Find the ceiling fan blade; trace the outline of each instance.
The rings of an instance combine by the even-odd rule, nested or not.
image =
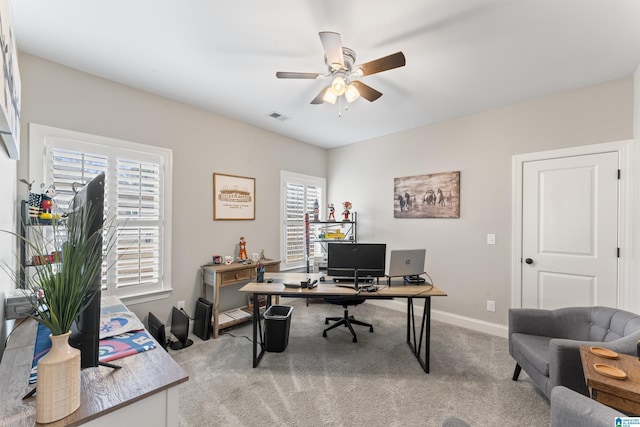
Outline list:
[[[324,99],[323,99],[325,94],[330,88],[330,86],[326,86],[311,102],[311,104],[320,104],[324,103]]]
[[[327,65],[332,69],[344,67],[344,62],[341,38],[340,33],[330,32],[320,32],[319,34],[327,60]]]
[[[321,74],[317,73],[294,72],[285,72],[280,71],[276,72],[276,78],[302,79],[316,79]]]
[[[360,94],[360,96],[366,99],[371,102],[376,100],[383,95],[382,93],[361,82],[356,80],[351,83],[356,87],[356,88]]]
[[[400,67],[405,66],[406,62],[405,56],[402,52],[398,52],[363,64],[356,67],[362,70],[362,75],[365,76]]]

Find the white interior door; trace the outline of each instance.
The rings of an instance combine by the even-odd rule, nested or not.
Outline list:
[[[619,154],[615,152],[599,153],[525,162],[522,171],[522,307],[550,309],[569,306],[587,306],[600,305],[616,307],[618,299],[618,256]]]

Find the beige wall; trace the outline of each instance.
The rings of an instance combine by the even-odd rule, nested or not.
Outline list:
[[[632,138],[633,79],[629,77],[530,101],[331,150],[329,154],[328,186],[329,202],[340,203],[347,198],[352,202],[359,219],[359,241],[386,242],[389,249],[427,248],[426,268],[436,284],[448,293],[447,298],[435,298],[432,304],[434,309],[495,324],[508,325],[507,310],[510,304],[511,270],[511,168],[513,155]],[[459,219],[393,219],[393,179],[397,177],[461,170],[461,215]],[[493,247],[486,244],[487,233],[496,233],[498,243]],[[486,312],[486,300],[496,301],[496,313]]]
[[[213,254],[232,254],[241,236],[246,237],[248,253],[264,250],[268,257],[279,258],[279,219],[280,169],[326,177],[327,154],[325,150],[194,108],[102,79],[23,53],[19,58],[23,91],[22,123],[35,123],[173,149],[173,246],[172,280],[174,291],[168,300],[132,306],[133,310],[143,319],[150,310],[163,319],[168,319],[170,308],[176,301],[185,300],[187,310],[192,314],[195,301],[200,294],[199,266],[210,261]],[[256,219],[252,221],[212,221],[212,176],[214,172],[246,176],[256,178]],[[25,162],[21,161],[19,175],[27,175]],[[28,133],[24,130],[23,147],[27,149]]]

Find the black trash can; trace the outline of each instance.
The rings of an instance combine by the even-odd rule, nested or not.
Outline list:
[[[293,310],[293,306],[277,305],[272,305],[264,312],[265,326],[265,350],[269,352],[283,352],[288,344],[291,316]]]

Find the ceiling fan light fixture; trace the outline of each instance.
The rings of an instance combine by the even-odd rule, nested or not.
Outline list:
[[[364,73],[362,69],[363,68],[358,67],[354,69],[351,74],[354,77],[361,77],[365,74]]]
[[[356,100],[360,97],[360,94],[357,88],[352,84],[350,84],[346,86],[344,95],[345,95],[346,100],[350,103]]]
[[[323,101],[334,105],[337,99],[337,95],[334,92],[330,86],[325,92],[324,96],[323,97]]]
[[[344,78],[340,76],[337,76],[333,81],[331,87],[332,91],[334,92],[336,96],[338,96],[342,95],[345,91],[346,84]]]

